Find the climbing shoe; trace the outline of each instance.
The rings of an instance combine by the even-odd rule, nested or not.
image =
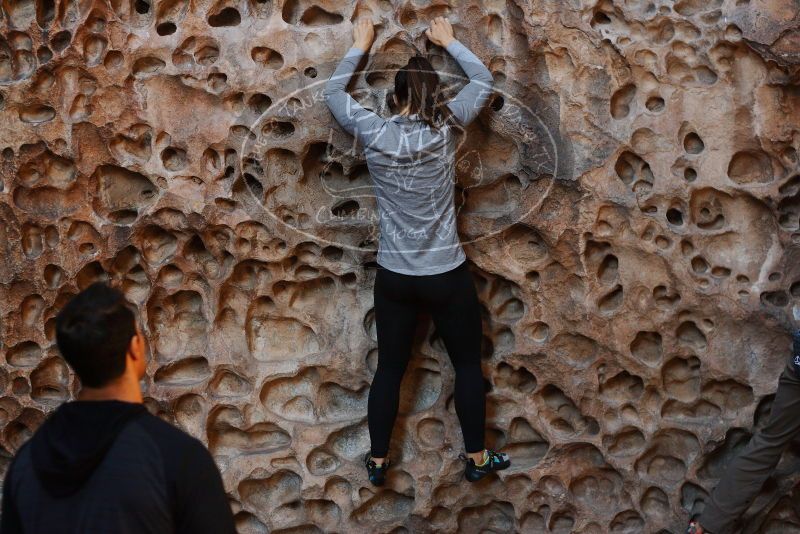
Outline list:
[[[485,462],[482,464],[476,464],[473,459],[463,454],[458,457],[466,462],[465,477],[469,482],[476,482],[492,472],[503,470],[509,467],[511,462],[508,454],[494,451],[486,449],[484,458]]]
[[[702,528],[698,522],[692,519],[687,527],[686,534],[711,534],[706,531],[702,529]]]
[[[371,483],[376,486],[382,486],[385,482],[386,472],[390,464],[390,460],[385,459],[383,463],[379,466],[373,461],[369,452],[364,457],[364,459],[368,474],[368,477]]]

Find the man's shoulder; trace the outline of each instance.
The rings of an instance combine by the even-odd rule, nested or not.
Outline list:
[[[143,431],[161,447],[181,449],[185,452],[190,452],[201,450],[207,453],[206,449],[202,442],[176,426],[148,412],[135,420],[134,425]]]
[[[14,454],[9,463],[3,476],[4,483],[10,482],[12,476],[17,476],[22,471],[26,471],[32,468],[30,457],[30,447],[31,439],[22,444]]]
[[[210,452],[202,442],[176,426],[147,412],[134,423],[142,433],[146,434],[148,440],[156,445],[160,453],[160,458],[165,468],[165,476],[180,486],[190,485],[196,480],[203,479],[210,473],[215,473],[219,476],[218,468],[214,459]]]

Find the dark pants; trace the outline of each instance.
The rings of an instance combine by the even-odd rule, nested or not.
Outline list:
[[[388,451],[391,432],[397,415],[401,381],[409,361],[419,311],[424,309],[430,312],[437,332],[444,343],[455,370],[454,403],[464,438],[466,451],[470,453],[483,451],[484,445],[485,405],[485,389],[480,360],[482,338],[480,306],[473,281],[465,261],[453,270],[433,275],[407,275],[394,272],[379,266],[377,270],[374,288],[375,316],[378,345],[378,365],[369,391],[368,408],[368,421],[372,457],[385,457]]]
[[[766,425],[753,436],[745,448],[731,463],[712,494],[710,500],[699,519],[701,526],[706,530],[714,534],[723,534],[731,532],[732,526],[737,519],[749,506],[760,491],[766,479],[770,476],[778,462],[782,453],[790,442],[800,431],[800,379],[791,358],[780,376],[778,387]]]

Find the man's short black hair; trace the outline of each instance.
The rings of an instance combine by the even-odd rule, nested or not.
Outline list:
[[[132,338],[136,333],[135,315],[129,307],[123,292],[97,281],[82,291],[68,302],[56,317],[56,341],[61,354],[80,379],[83,386],[96,388],[103,386],[124,373],[126,364],[126,354]]]

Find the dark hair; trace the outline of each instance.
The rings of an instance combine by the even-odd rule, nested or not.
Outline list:
[[[58,314],[56,318],[56,341],[61,354],[86,387],[102,387],[125,372],[126,355],[131,339],[136,333],[135,315],[129,307],[122,292],[103,283],[97,282],[92,284],[70,300]]]
[[[406,65],[398,70],[395,76],[395,96],[401,107],[410,104],[409,114],[418,114],[431,128],[438,128],[452,116],[450,110],[442,100],[443,96],[438,75],[428,59],[421,55],[417,55],[410,58]]]

